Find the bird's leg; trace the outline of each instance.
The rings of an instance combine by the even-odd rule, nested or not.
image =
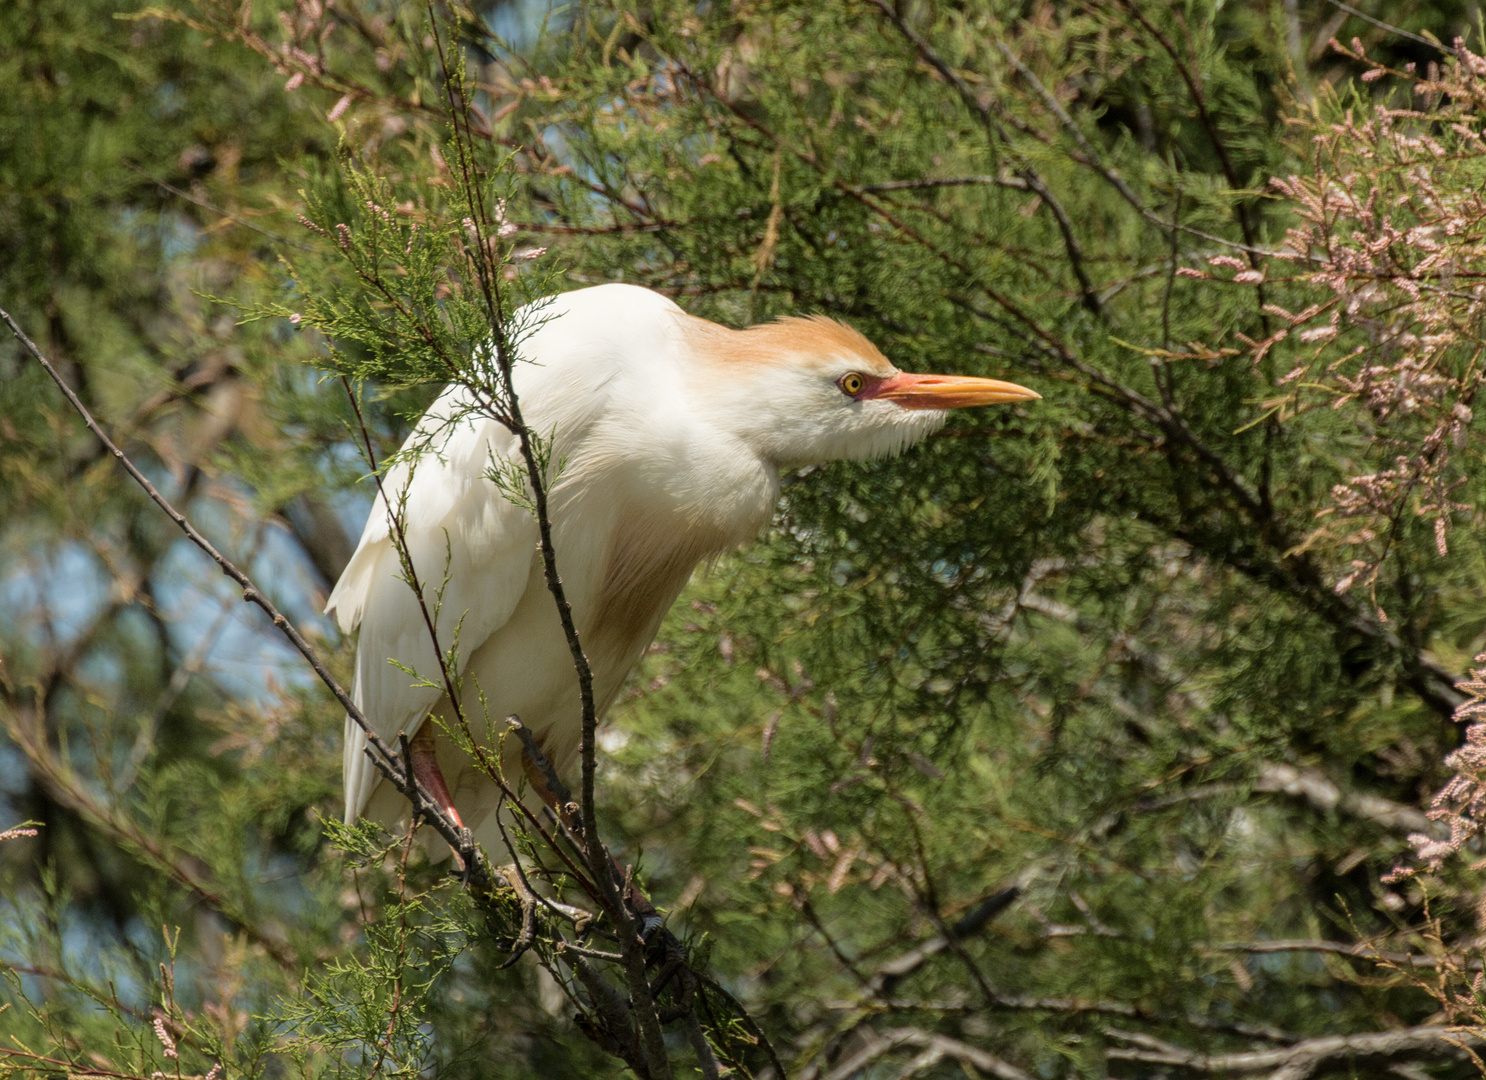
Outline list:
[[[577,823],[557,793],[553,791],[542,768],[534,761],[530,752],[523,752],[521,761],[529,783],[532,789],[538,796],[552,811],[562,825],[575,834],[581,832],[581,828],[576,828]],[[538,740],[534,745],[541,751],[541,744]]]
[[[437,762],[434,728],[434,721],[430,717],[425,719],[409,742],[410,756],[414,778],[425,790],[436,807],[453,822],[456,827],[463,830],[465,826],[450,794]],[[456,860],[460,856],[455,852]]]
[[[632,871],[627,871],[612,854],[610,859],[624,896],[641,921],[641,936],[648,941],[651,935],[664,923],[655,908],[633,880]],[[559,820],[575,835],[581,835],[581,828],[575,828],[576,823],[568,805],[563,805],[558,795],[553,792],[542,770],[533,760],[529,753],[523,753],[522,760],[529,782],[533,789]]]

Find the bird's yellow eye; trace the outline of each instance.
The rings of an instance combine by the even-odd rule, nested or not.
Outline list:
[[[862,375],[851,371],[838,380],[838,385],[843,392],[850,396],[855,396],[861,392],[865,386],[865,381]]]

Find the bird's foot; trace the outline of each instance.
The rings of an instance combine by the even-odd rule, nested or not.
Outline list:
[[[474,849],[474,843],[472,831],[461,824],[458,826],[459,846],[451,846],[451,852],[454,863],[453,873],[463,881],[471,868],[461,852]]]
[[[664,921],[647,897],[634,880],[632,867],[626,869],[620,866],[618,860],[610,856],[622,882],[624,899],[635,914],[640,924],[639,931],[641,938],[648,944],[656,932],[664,925]]]
[[[641,915],[641,924],[640,933],[641,939],[648,944],[654,936],[664,925],[663,919],[657,914],[653,912]]]

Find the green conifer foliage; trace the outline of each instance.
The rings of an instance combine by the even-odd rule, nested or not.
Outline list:
[[[481,193],[517,231],[501,250],[502,319],[520,299],[607,280],[644,284],[730,326],[815,310],[852,323],[903,368],[1015,378],[1044,400],[965,416],[901,459],[815,468],[790,477],[769,533],[695,577],[600,734],[598,825],[685,947],[711,1051],[691,1039],[677,982],[660,1008],[673,1075],[770,1075],[763,1033],[791,1077],[1237,1075],[1466,1074],[1476,1040],[1480,868],[1424,814],[1458,742],[1455,683],[1482,649],[1481,460],[1470,411],[1480,377],[1482,63],[1464,5],[1381,5],[1365,19],[1334,3],[673,3],[423,8],[370,1],[182,2],[157,11],[27,0],[0,12],[0,297],[128,453],[345,672],[352,649],[317,612],[369,504],[364,448],[384,463],[444,379],[475,377],[492,319],[459,266],[471,190],[456,150],[471,147]],[[119,473],[23,351],[0,347],[0,619],[1,826],[34,824],[1,844],[4,1070],[30,1075],[575,1077],[663,1071],[615,1049],[600,997],[559,943],[616,947],[542,922],[524,958],[503,966],[524,931],[517,885],[476,896],[404,838],[338,822],[341,712],[277,636]],[[469,107],[450,110],[449,64],[468,75]],[[1400,880],[1412,833],[1428,862]],[[583,902],[559,874],[550,895]]]

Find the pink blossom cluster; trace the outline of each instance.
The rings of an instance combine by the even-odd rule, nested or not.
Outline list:
[[[1337,591],[1374,582],[1405,514],[1432,521],[1436,551],[1445,556],[1451,515],[1472,509],[1452,496],[1465,480],[1455,457],[1466,445],[1475,396],[1486,374],[1486,198],[1480,187],[1486,171],[1486,61],[1457,40],[1443,63],[1397,70],[1375,65],[1362,77],[1369,83],[1391,76],[1408,95],[1408,109],[1384,100],[1312,131],[1312,171],[1273,181],[1273,187],[1290,201],[1298,219],[1275,258],[1295,267],[1292,281],[1315,288],[1314,302],[1298,313],[1267,307],[1307,346],[1281,383],[1322,389],[1336,410],[1351,410],[1373,446],[1391,460],[1391,466],[1351,476],[1333,487],[1329,517],[1349,524],[1333,538],[1358,550]],[[1467,844],[1486,833],[1486,655],[1482,652],[1460,688],[1467,696],[1454,718],[1468,725],[1464,744],[1444,760],[1454,777],[1434,796],[1427,817],[1445,827],[1437,835],[1413,834],[1413,864],[1395,869],[1392,880],[1438,870]],[[1357,60],[1367,60],[1360,41],[1333,47]]]
[[[1486,652],[1476,656],[1469,678],[1457,685],[1470,698],[1455,711],[1456,721],[1470,722],[1464,744],[1445,758],[1445,765],[1454,771],[1454,777],[1434,796],[1427,817],[1448,827],[1448,838],[1440,838],[1420,833],[1411,835],[1409,839],[1417,865],[1394,870],[1393,879],[1405,878],[1421,870],[1438,871],[1449,857],[1460,851],[1466,844],[1486,831],[1486,722],[1482,718],[1486,713]]]
[[[1463,447],[1483,374],[1481,329],[1486,312],[1486,201],[1477,178],[1486,170],[1486,61],[1457,41],[1446,63],[1395,70],[1374,65],[1365,81],[1392,76],[1412,107],[1401,108],[1390,98],[1365,109],[1348,109],[1338,122],[1311,127],[1311,172],[1272,180],[1272,187],[1289,201],[1297,220],[1273,258],[1295,268],[1285,282],[1315,290],[1314,301],[1295,313],[1270,302],[1264,310],[1284,324],[1263,341],[1249,343],[1256,361],[1289,338],[1294,366],[1275,381],[1295,396],[1320,390],[1336,410],[1352,410],[1374,450],[1392,459],[1392,467],[1357,473],[1333,487],[1327,522],[1315,536],[1355,549],[1350,570],[1335,584],[1338,591],[1373,585],[1407,514],[1432,522],[1437,551],[1444,556],[1451,515],[1471,508],[1451,497],[1461,483],[1453,453]],[[1258,273],[1230,256],[1208,261],[1239,270],[1233,281],[1254,279]],[[1347,48],[1333,41],[1333,47],[1357,60],[1368,60],[1360,41]]]
[[[324,47],[325,40],[335,28],[335,23],[325,17],[334,0],[296,0],[294,13],[281,10],[277,14],[287,40],[281,47],[277,65],[280,74],[288,75],[284,90],[293,91],[303,84],[307,73],[318,76],[325,72]],[[338,119],[345,106],[337,105],[338,113],[330,119]],[[344,104],[349,106],[348,94]]]

